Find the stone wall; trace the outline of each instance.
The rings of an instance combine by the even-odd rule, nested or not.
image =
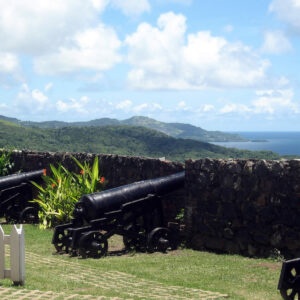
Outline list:
[[[236,253],[253,256],[269,256],[274,250],[288,257],[300,256],[300,160],[280,161],[250,160],[217,160],[205,159],[196,161],[186,161],[186,205],[185,216],[187,237],[191,246],[196,249],[207,249],[219,252]]]
[[[147,158],[100,154],[98,156],[101,175],[105,177],[106,181],[106,189],[115,187],[137,181],[154,178],[180,172],[184,170],[183,164]],[[82,163],[86,161],[92,164],[96,155],[87,153],[71,153],[59,152],[53,153],[49,152],[21,151],[15,150],[12,154],[12,159],[14,162],[14,167],[15,171],[22,170],[23,172],[46,168],[47,174],[51,174],[50,168],[50,164],[56,165],[61,162],[68,170],[80,173],[80,170],[72,158],[72,155]],[[163,201],[164,213],[166,218],[166,222],[173,221],[176,216],[184,206],[184,190],[182,189],[171,193],[164,197]]]
[[[237,253],[249,256],[268,256],[274,251],[278,251],[286,257],[300,257],[300,160],[280,161],[250,160],[224,160],[218,159],[188,160],[183,164],[139,157],[129,157],[114,155],[97,155],[99,159],[100,169],[107,182],[106,189],[146,179],[154,178],[171,174],[185,170],[185,188],[172,193],[165,197],[163,203],[166,222],[174,220],[175,216],[185,207],[185,233],[189,246],[198,249],[208,249],[216,252]],[[80,171],[70,156],[76,157],[80,161],[93,162],[95,155],[84,153],[58,153],[23,151],[13,151],[12,158],[15,163],[15,170],[29,171],[45,167],[50,173],[49,164],[61,163],[68,169],[76,172]]]

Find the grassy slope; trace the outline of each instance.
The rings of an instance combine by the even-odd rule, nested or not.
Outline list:
[[[26,277],[25,288],[59,292],[78,293],[85,293],[97,296],[103,295],[113,297],[128,298],[129,286],[122,291],[116,292],[115,288],[105,289],[105,285],[109,279],[101,278],[106,272],[117,271],[136,276],[137,284],[145,280],[150,280],[168,286],[178,286],[218,292],[228,294],[230,299],[238,300],[247,299],[251,300],[272,299],[281,299],[277,290],[276,290],[280,271],[281,263],[272,260],[247,258],[236,255],[221,255],[205,252],[189,250],[179,250],[165,254],[158,253],[150,254],[137,254],[105,257],[100,259],[88,259],[84,260],[65,256],[53,256],[54,247],[51,245],[52,231],[43,231],[32,225],[25,225],[25,231],[26,251],[40,256],[33,261],[29,259],[26,263]],[[72,280],[68,277],[70,269],[83,275],[81,269],[88,271],[95,270],[95,279],[88,275],[92,282],[98,283],[99,286],[89,285],[89,280],[80,282]],[[114,237],[109,242],[115,248],[122,248],[122,243]],[[51,263],[47,265],[39,264],[40,257],[49,260],[55,260],[56,264]],[[12,283],[8,280],[0,280],[0,287],[10,287]],[[69,263],[76,264],[75,269],[67,267]],[[4,226],[4,231],[9,232],[8,226]],[[111,282],[117,289],[118,282]],[[149,294],[149,287],[145,291],[145,295]]]
[[[8,147],[20,149],[30,149],[44,151],[64,151],[81,152],[102,153],[156,157],[165,157],[170,160],[174,160],[181,161],[185,159],[209,157],[214,158],[228,157],[237,158],[263,158],[278,159],[279,155],[266,151],[257,152],[225,148],[199,141],[184,139],[176,139],[156,131],[147,129],[143,127],[119,126],[93,127],[68,127],[57,129],[48,129],[32,128],[20,126],[4,121],[0,121],[0,147]]]

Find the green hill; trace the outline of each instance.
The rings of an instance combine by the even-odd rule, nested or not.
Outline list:
[[[261,158],[278,159],[280,156],[269,151],[261,151],[257,152],[226,148],[199,141],[184,139],[177,139],[156,131],[141,127],[119,125],[98,127],[66,127],[55,129],[45,129],[34,127],[34,128],[17,125],[6,121],[0,121],[0,148],[27,149],[45,151],[59,151],[82,152],[101,153],[125,155],[153,157],[155,158],[164,157],[169,160],[180,161],[191,158],[195,159],[207,157],[216,158]]]
[[[165,123],[147,117],[137,116],[121,121],[115,119],[105,118],[97,119],[85,122],[74,122],[52,121],[41,122],[23,121],[17,120],[19,119],[5,117],[0,115],[0,120],[4,120],[28,127],[51,128],[76,127],[104,126],[115,125],[120,125],[141,126],[159,131],[173,137],[178,138],[191,139],[208,142],[224,142],[245,141],[247,140],[238,135],[217,131],[208,131],[198,127],[189,124],[177,123]]]

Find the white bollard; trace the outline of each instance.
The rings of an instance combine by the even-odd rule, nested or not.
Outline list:
[[[22,224],[18,229],[15,224],[11,231],[11,235],[5,235],[3,229],[0,224],[0,279],[9,278],[13,281],[15,285],[24,285],[25,279],[25,255],[24,236],[24,232]],[[10,245],[10,269],[5,269],[5,244]]]

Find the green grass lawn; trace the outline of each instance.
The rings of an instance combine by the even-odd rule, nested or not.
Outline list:
[[[110,242],[110,254],[106,257],[99,259],[82,259],[75,257],[71,258],[67,255],[53,255],[54,248],[51,243],[52,231],[46,230],[40,230],[36,225],[25,225],[26,261],[26,279],[24,288],[30,290],[52,291],[57,293],[78,294],[86,294],[95,296],[118,297],[122,299],[158,299],[162,298],[167,299],[180,299],[184,297],[196,299],[206,299],[200,297],[198,290],[210,291],[228,295],[230,299],[257,299],[262,300],[281,299],[277,287],[281,264],[273,260],[259,259],[251,259],[236,255],[220,255],[186,249],[173,251],[166,254],[158,253],[151,254],[143,253],[134,253],[122,255],[112,255],[123,246],[119,237],[114,237]],[[0,288],[12,287],[12,283],[8,279],[0,280]],[[8,234],[11,226],[3,225],[4,231]]]

